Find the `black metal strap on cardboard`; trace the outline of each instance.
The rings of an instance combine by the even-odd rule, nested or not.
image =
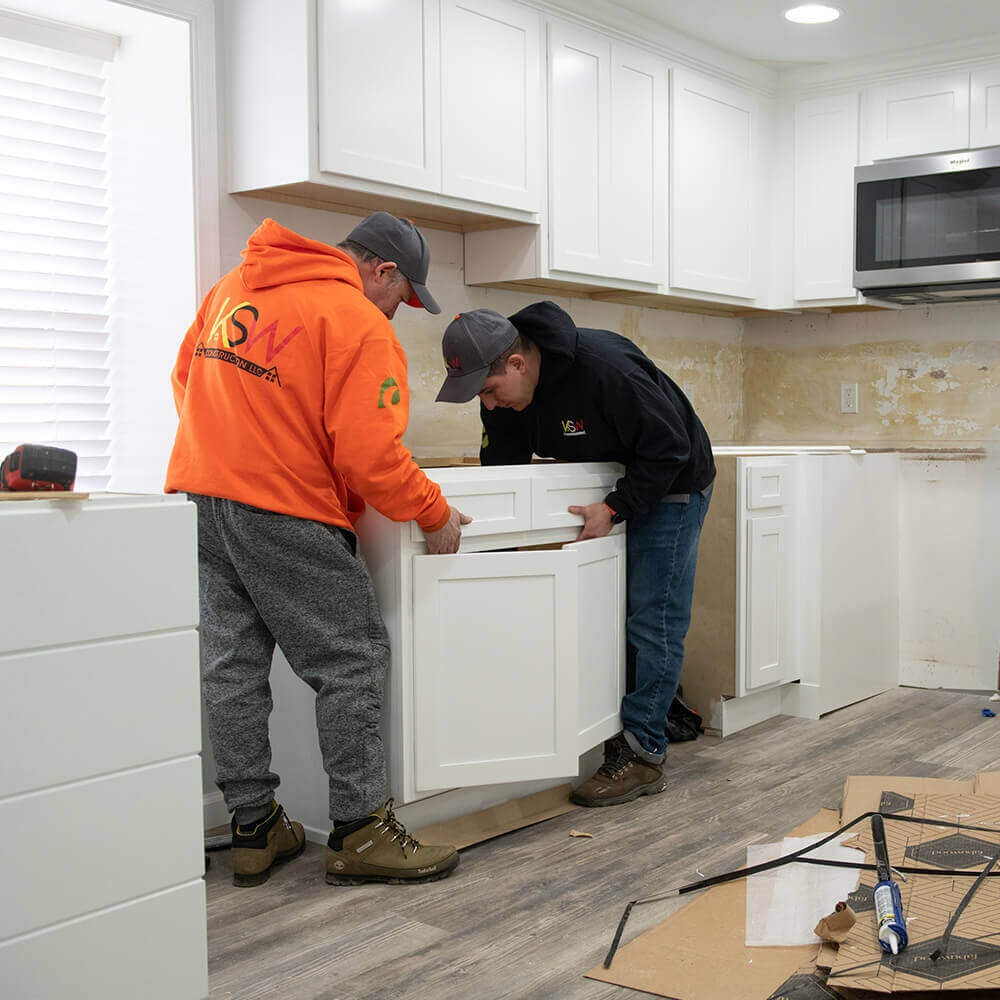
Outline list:
[[[995,854],[962,899],[956,908],[942,936],[940,946],[930,954],[931,961],[936,962],[941,956],[946,954],[951,935],[961,914],[985,880],[990,874],[998,859],[998,855]]]
[[[877,814],[886,820],[959,829],[968,832],[1000,833],[999,828],[981,827],[935,819],[930,819],[869,811],[862,814],[817,842],[799,850],[766,862],[713,876],[669,891],[661,895],[634,900],[628,903],[621,917],[603,966],[608,969],[618,949],[625,926],[635,906],[664,900],[777,868],[793,862],[867,870],[875,870],[875,865],[808,858],[803,856],[825,845],[861,822]],[[995,877],[999,872],[965,872],[954,870],[915,868],[911,866],[892,866],[896,872],[934,875]],[[978,878],[972,889],[976,889],[980,883]]]

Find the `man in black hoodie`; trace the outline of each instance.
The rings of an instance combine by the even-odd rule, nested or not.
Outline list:
[[[484,308],[461,314],[446,328],[442,345],[448,375],[436,400],[464,403],[479,395],[484,430],[480,455],[483,466],[530,463],[533,454],[569,461],[609,461],[624,464],[625,472],[602,502],[567,509],[584,518],[578,540],[603,537],[616,523],[627,522],[628,605],[627,640],[635,668],[635,682],[621,705],[623,732],[605,744],[605,761],[595,774],[572,793],[572,800],[585,807],[614,805],[665,789],[666,717],[678,686],[691,610],[698,543],[715,475],[710,440],[682,390],[629,340],[609,331],[577,328],[570,316],[552,302],[539,302],[507,318]]]

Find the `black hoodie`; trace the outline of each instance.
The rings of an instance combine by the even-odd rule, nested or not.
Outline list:
[[[609,331],[577,328],[569,314],[550,301],[533,304],[509,317],[516,330],[537,345],[541,354],[540,377],[531,403],[523,410],[481,408],[484,434],[480,457],[483,465],[528,464],[533,454],[569,461],[614,461],[625,465],[625,473],[605,500],[623,518],[646,513],[667,496],[705,490],[716,476],[710,441],[691,404],[677,385],[628,339]]]

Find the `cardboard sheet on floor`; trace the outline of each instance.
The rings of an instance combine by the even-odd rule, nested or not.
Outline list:
[[[879,811],[883,814],[901,812],[911,807],[914,797],[918,795],[965,795],[974,793],[975,782],[971,780],[956,780],[895,776],[850,776],[845,781],[841,807],[841,826],[868,811]],[[859,830],[864,827],[863,823],[853,830]]]
[[[942,934],[976,880],[972,877],[952,877],[915,874],[899,884],[910,943],[898,956],[885,955],[879,948],[871,896],[872,873],[864,872],[857,893],[857,922],[841,945],[827,984],[884,993],[933,989],[938,991],[979,990],[992,997],[1000,996],[1000,879],[985,879],[962,911],[943,954],[932,957],[943,948]],[[1000,852],[1000,832],[964,831],[950,827],[887,821],[885,827],[890,863],[934,871],[943,869],[979,872]],[[940,795],[915,794],[905,808],[893,808],[893,814],[1000,829],[1000,797],[966,794]],[[865,851],[868,863],[875,863],[870,824],[862,824],[854,846]],[[897,778],[900,789],[910,787]]]
[[[746,948],[745,943],[746,881],[740,880],[709,888],[652,929],[619,948],[609,970],[600,965],[586,973],[586,977],[677,1000],[761,1000],[770,997],[805,967],[807,977],[818,949],[815,944],[792,947]],[[791,832],[792,837],[831,832],[839,826],[835,810],[824,810]],[[648,885],[645,894],[651,897],[672,887]],[[607,942],[608,946],[616,928],[608,926]],[[779,995],[793,996],[786,988]],[[628,900],[622,899],[623,910]]]
[[[980,795],[985,795],[1000,796],[1000,772],[995,771],[993,772],[983,772],[976,775],[974,786],[974,794]]]
[[[428,843],[446,843],[462,849],[515,830],[541,822],[580,808],[568,799],[573,785],[567,784],[527,795],[496,806],[414,831],[413,835],[417,840]]]

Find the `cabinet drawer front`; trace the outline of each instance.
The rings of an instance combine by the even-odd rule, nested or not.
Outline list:
[[[0,703],[0,795],[10,795],[199,752],[201,743],[198,650],[198,633],[191,631],[44,650],[0,658],[0,681],[4,693]]]
[[[5,611],[0,653],[160,630],[192,627],[198,624],[196,509],[192,503],[137,504],[133,506],[104,506],[84,503],[0,515],[0,541],[7,564],[19,572],[5,574],[0,584],[0,605]]]
[[[199,878],[204,871],[201,757],[191,757],[39,792],[0,800],[0,827],[4,832],[4,896],[17,904],[0,908],[0,940]]]
[[[526,530],[531,527],[531,481],[527,478],[487,480],[466,484],[442,484],[442,490],[448,501],[474,520],[462,528],[463,536],[476,536],[515,531]],[[417,522],[411,522],[411,541],[422,542],[425,538]]]
[[[4,989],[13,997],[53,1000],[68,997],[141,998],[145,1000],[199,1000],[208,995],[205,891],[202,879],[195,882],[0,944],[0,966],[4,971]]]
[[[775,463],[764,465],[753,464],[747,468],[747,509],[752,510],[784,506],[789,501],[789,469],[787,465]]]
[[[533,480],[531,487],[531,528],[536,529],[552,527],[582,526],[583,520],[581,516],[568,513],[567,507],[571,505],[584,505],[603,501],[619,477],[614,473],[576,475]]]

